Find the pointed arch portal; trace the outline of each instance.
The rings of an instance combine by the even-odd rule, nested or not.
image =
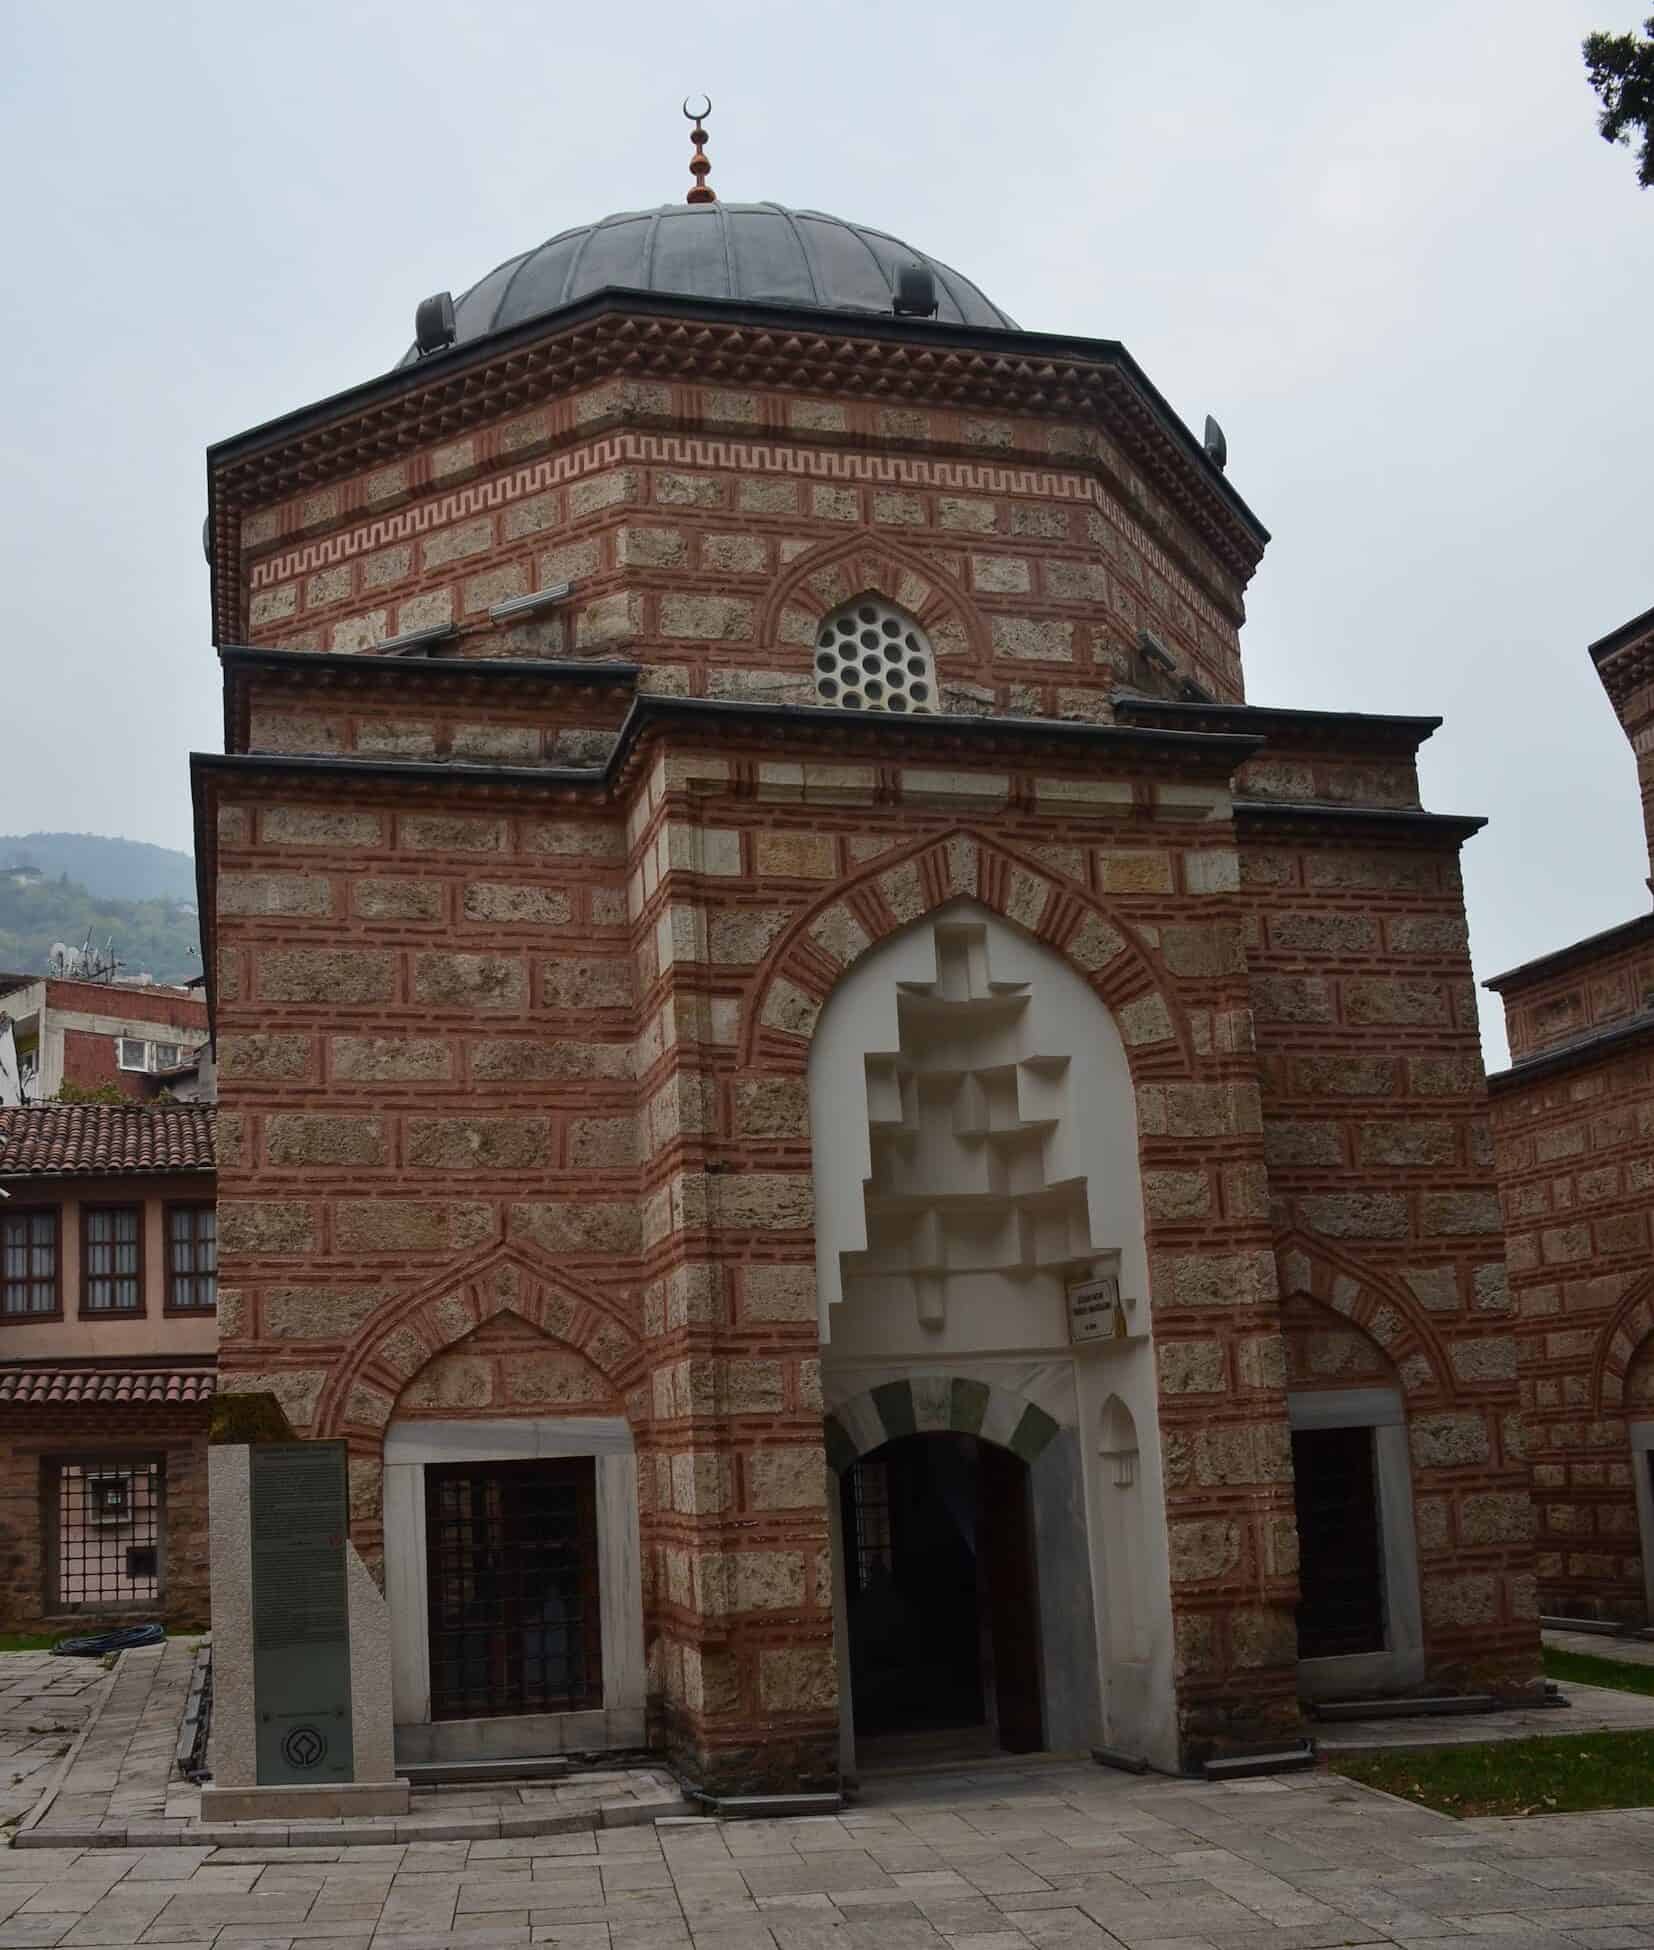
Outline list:
[[[1165,1767],[1176,1763],[1168,1546],[1164,1504],[1154,1354],[1147,1332],[1108,1347],[1071,1340],[1068,1287],[1117,1270],[1122,1294],[1148,1291],[1132,1053],[1115,1013],[1080,966],[986,904],[967,896],[946,900],[864,953],[824,1000],[808,1058],[812,1129],[834,1135],[815,1149],[818,1289],[822,1310],[827,1455],[840,1480],[830,1511],[837,1537],[837,1620],[847,1768],[868,1739],[953,1740],[953,1751],[1118,1748]]]

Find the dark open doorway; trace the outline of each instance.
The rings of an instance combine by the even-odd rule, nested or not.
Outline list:
[[[1292,1438],[1296,1515],[1300,1546],[1300,1600],[1297,1617],[1300,1660],[1374,1653],[1385,1649],[1385,1588],[1373,1430],[1367,1426],[1293,1431]]]
[[[845,1472],[841,1483],[848,1631],[856,1734],[861,1739],[980,1731],[984,1743],[1017,1753],[1044,1746],[1039,1670],[1039,1635],[1027,1464],[1013,1454],[967,1434],[935,1433],[900,1438],[871,1453]]]

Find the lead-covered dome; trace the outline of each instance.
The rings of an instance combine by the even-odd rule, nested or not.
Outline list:
[[[455,301],[457,341],[464,344],[553,311],[608,286],[706,298],[815,307],[865,313],[890,314],[898,269],[916,261],[934,272],[941,322],[1015,330],[1017,324],[961,273],[885,232],[816,211],[790,209],[775,203],[736,204],[720,202],[701,205],[676,204],[617,214],[562,232],[535,248],[503,263]]]

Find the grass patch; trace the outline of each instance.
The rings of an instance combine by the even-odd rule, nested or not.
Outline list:
[[[1454,1816],[1528,1815],[1654,1805],[1654,1731],[1634,1731],[1475,1744],[1461,1747],[1379,1751],[1331,1756],[1328,1764],[1335,1773]]]
[[[1654,1697],[1654,1664],[1639,1664],[1545,1647],[1542,1654],[1544,1675],[1557,1681],[1608,1688]]]
[[[13,1633],[0,1635],[0,1651],[18,1651],[49,1650],[63,1634],[58,1632],[43,1634]]]

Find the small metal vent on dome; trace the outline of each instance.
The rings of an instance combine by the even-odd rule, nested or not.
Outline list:
[[[923,631],[908,615],[876,596],[864,595],[832,612],[818,627],[815,666],[816,691],[824,704],[895,713],[934,713],[937,707],[933,654]]]
[[[426,298],[416,308],[415,326],[416,344],[420,356],[424,357],[453,345],[457,335],[456,313],[451,293],[445,290]]]
[[[929,265],[915,261],[901,266],[897,273],[893,310],[897,316],[936,317],[939,306],[936,278]]]

